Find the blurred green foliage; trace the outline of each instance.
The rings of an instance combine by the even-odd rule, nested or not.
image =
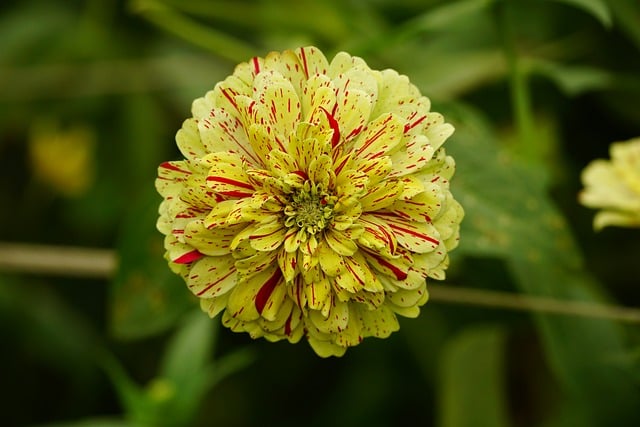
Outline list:
[[[159,162],[179,157],[173,138],[194,100],[231,72],[235,63],[272,51],[314,43],[330,56],[341,49],[364,57],[373,69],[391,67],[408,76],[458,130],[446,145],[458,164],[451,188],[467,210],[459,248],[453,255],[448,285],[515,292],[559,298],[640,306],[640,231],[630,230],[591,231],[592,213],[576,204],[580,171],[592,158],[606,157],[609,143],[640,135],[640,4],[634,0],[133,0],[5,1],[0,8],[0,195],[0,241],[117,248],[121,267],[111,281],[0,273],[0,331],[3,344],[2,425],[115,426],[249,425],[488,426],[635,426],[640,424],[640,353],[638,327],[607,321],[428,303],[419,319],[402,319],[400,332],[385,340],[366,341],[341,359],[319,360],[306,345],[273,344],[230,333],[197,311],[197,304],[162,259],[162,237],[154,229],[159,197],[152,186]],[[79,127],[91,130],[91,185],[83,194],[70,194],[53,185],[55,175],[72,171],[63,154],[48,154],[54,167],[42,172],[33,160],[33,128],[53,122],[61,132]]]

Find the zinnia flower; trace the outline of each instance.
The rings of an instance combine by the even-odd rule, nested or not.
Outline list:
[[[594,227],[597,231],[608,225],[640,227],[640,137],[624,142],[613,143],[610,147],[611,160],[598,159],[591,162],[582,172],[582,181],[585,187],[579,196],[580,203],[588,207],[602,209],[594,216]]]
[[[285,339],[294,343],[305,337],[319,356],[340,355],[369,336],[386,337],[399,328],[396,315],[415,317],[428,297],[425,278],[443,279],[448,263],[448,252],[457,246],[463,210],[448,190],[455,163],[441,146],[454,130],[438,113],[430,112],[430,103],[407,78],[391,70],[372,71],[362,59],[339,52],[331,62],[314,46],[254,58],[237,66],[234,73],[193,104],[192,114],[175,136],[185,160],[162,163],[156,185],[163,198],[158,228],[165,236],[166,255],[173,270],[181,275],[211,317],[223,312],[222,323],[233,330],[274,341]]]

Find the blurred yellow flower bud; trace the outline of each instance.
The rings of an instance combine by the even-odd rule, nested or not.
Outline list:
[[[67,129],[61,129],[58,124],[50,121],[40,121],[32,126],[29,144],[30,165],[36,178],[64,196],[71,197],[82,195],[90,186],[94,177],[94,164],[95,136],[89,128],[82,126],[77,126]]]

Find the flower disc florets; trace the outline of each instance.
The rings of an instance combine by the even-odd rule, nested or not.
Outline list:
[[[320,356],[340,355],[367,336],[385,337],[398,328],[396,314],[414,318],[428,298],[425,278],[443,279],[448,263],[448,252],[457,246],[463,210],[449,192],[449,181],[454,171],[454,162],[441,145],[454,130],[439,114],[429,111],[430,103],[406,78],[391,70],[372,71],[362,59],[340,52],[330,63],[318,49],[310,47],[268,55],[239,65],[234,73],[193,104],[193,117],[185,121],[175,140],[186,159],[162,164],[156,184],[163,199],[157,228],[165,235],[166,256],[172,269],[183,276],[190,290],[201,299],[201,307],[213,317],[223,311],[222,323],[231,329],[274,341],[284,339],[294,343],[305,337]]]

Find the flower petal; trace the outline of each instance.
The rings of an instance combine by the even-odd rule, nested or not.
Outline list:
[[[329,279],[323,274],[319,274],[318,279],[311,282],[306,282],[305,291],[307,305],[310,309],[321,310],[326,305],[331,293],[331,284]]]
[[[250,144],[245,130],[241,121],[236,117],[229,114],[228,111],[220,108],[213,108],[207,117],[200,119],[197,124],[200,137],[206,153],[225,152],[230,152],[239,154],[254,164],[260,164],[259,157],[254,149]],[[199,157],[206,157],[202,155]]]
[[[330,229],[324,233],[325,240],[330,247],[334,251],[340,255],[346,256],[350,256],[354,254],[358,249],[356,243],[345,234],[341,232]]]
[[[349,321],[349,305],[345,302],[335,301],[331,306],[329,312],[325,315],[318,310],[309,310],[308,316],[310,323],[322,333],[328,334],[340,332],[346,328]]]
[[[191,221],[184,229],[184,236],[185,242],[203,254],[213,256],[219,256],[226,255],[231,253],[230,246],[231,242],[236,234],[245,226],[243,224],[209,229],[205,227],[203,218],[195,221]]]
[[[252,276],[246,280],[238,280],[238,284],[234,287],[229,297],[227,312],[232,317],[239,320],[247,322],[253,321],[258,319],[265,308],[272,294],[277,287],[283,285],[283,277],[277,265],[274,265]]]
[[[289,252],[285,250],[280,250],[277,255],[277,261],[280,269],[287,284],[295,279],[298,273],[297,264],[297,253],[293,252]]]
[[[391,206],[403,192],[402,182],[394,179],[387,179],[376,184],[368,189],[367,193],[360,199],[360,203],[364,211],[369,212],[376,211]]]
[[[321,357],[326,358],[333,356],[340,357],[344,355],[347,349],[346,347],[343,347],[333,343],[333,342],[326,340],[321,340],[311,336],[309,336],[308,341],[310,345],[316,354]]]
[[[222,311],[226,308],[229,296],[229,293],[227,293],[214,298],[200,298],[200,305],[201,309],[205,312],[212,318],[218,315]]]
[[[392,310],[384,305],[375,310],[360,309],[358,312],[362,329],[363,336],[372,336],[380,338],[385,338],[400,328],[396,317]]]
[[[258,75],[254,82],[254,97],[258,102],[258,106],[265,108],[257,111],[267,114],[258,116],[267,120],[263,124],[269,133],[273,129],[273,138],[279,142],[281,151],[286,151],[284,144],[287,140],[289,136],[295,129],[301,118],[301,105],[297,94],[290,81],[286,79],[280,74],[276,72],[263,72]]]
[[[419,223],[407,221],[400,218],[386,215],[386,222],[393,231],[399,244],[411,251],[419,253],[430,252],[439,246],[439,232],[431,223]]]
[[[203,298],[214,298],[230,291],[237,283],[237,275],[233,257],[229,256],[214,257],[209,256],[201,259],[193,265],[187,280],[187,287],[197,296]]]
[[[326,74],[329,66],[327,59],[321,51],[314,47],[301,47],[295,50],[295,52],[299,59],[299,60],[303,67],[304,72],[307,78],[311,78],[313,75],[320,74]]]
[[[285,236],[287,230],[281,222],[273,222],[275,223],[266,224],[259,227],[249,236],[251,247],[259,251],[273,251],[281,245],[283,244]]]
[[[403,135],[403,125],[399,118],[390,113],[378,117],[369,123],[361,134],[354,142],[352,148],[355,152],[358,158],[370,159],[377,158],[384,156],[391,151],[402,141]]]
[[[235,197],[239,198],[251,196],[254,190],[249,178],[244,169],[242,162],[242,158],[237,154],[229,152],[219,152],[210,154],[206,156],[206,160],[210,165],[210,169],[206,179],[209,186],[216,193],[229,197]]]

